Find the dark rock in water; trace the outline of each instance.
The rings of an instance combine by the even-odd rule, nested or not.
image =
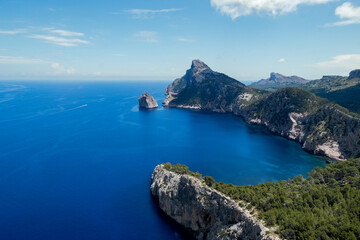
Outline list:
[[[352,79],[356,78],[360,78],[360,69],[356,69],[356,70],[351,71],[348,78],[349,80]]]
[[[306,83],[311,82],[310,81],[300,77],[296,76],[285,76],[278,73],[276,73],[272,72],[269,78],[260,80],[260,81],[251,84],[250,86],[254,88],[267,90],[269,91],[273,91],[281,88],[290,87],[294,86],[299,87]]]
[[[139,107],[142,108],[150,109],[153,108],[157,108],[158,106],[157,102],[156,101],[150,94],[146,92],[147,93],[142,94],[138,100],[139,102]]]

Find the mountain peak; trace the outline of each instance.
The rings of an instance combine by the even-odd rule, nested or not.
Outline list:
[[[192,61],[191,69],[195,72],[201,72],[205,70],[211,70],[205,63],[197,59],[196,59]]]
[[[271,71],[269,80],[274,81],[279,77],[283,77],[284,76],[278,73],[272,72]]]

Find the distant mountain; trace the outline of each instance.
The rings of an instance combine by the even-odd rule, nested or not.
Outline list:
[[[327,156],[334,159],[342,160],[354,157],[360,157],[360,118],[352,114],[347,110],[303,89],[292,87],[283,88],[272,93],[248,87],[227,75],[213,71],[204,63],[198,60],[194,60],[191,67],[182,78],[176,79],[166,90],[166,99],[163,104],[168,107],[188,108],[216,112],[229,112],[242,117],[247,123],[264,125],[272,132],[300,143],[305,150],[315,154]]]
[[[296,76],[285,76],[281,74],[272,72],[269,78],[260,80],[260,81],[251,84],[250,86],[254,88],[267,90],[272,91],[282,88],[286,87],[297,86],[308,83],[310,81],[303,78]]]

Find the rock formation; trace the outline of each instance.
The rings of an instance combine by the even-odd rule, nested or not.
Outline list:
[[[251,84],[250,86],[256,88],[270,90],[274,90],[286,87],[295,86],[300,86],[300,85],[308,83],[310,81],[303,78],[293,75],[295,76],[285,76],[281,74],[272,72],[270,75],[270,77],[266,79],[262,79],[259,81]]]
[[[163,165],[158,165],[155,169],[152,175],[151,186],[151,194],[158,199],[160,208],[169,216],[193,234],[195,238],[200,240],[231,239],[256,240],[265,239],[279,239],[277,236],[271,233],[270,229],[264,226],[262,222],[252,215],[245,209],[241,208],[237,203],[226,196],[209,187],[201,180],[189,175],[182,175],[166,170]]]
[[[284,88],[271,93],[250,88],[237,81],[223,74],[212,71],[207,65],[198,60],[194,60],[191,67],[182,78],[175,80],[166,90],[166,99],[163,106],[183,108],[194,108],[207,111],[232,113],[241,117],[248,123],[265,125],[268,129],[274,133],[301,143],[303,148],[308,152],[338,160],[360,157],[360,119],[351,115],[338,106],[305,90],[293,87]]]
[[[163,104],[163,106],[206,110],[217,112],[232,112],[235,105],[240,104],[246,105],[249,103],[258,99],[259,94],[259,90],[255,90],[247,87],[238,81],[224,74],[213,71],[204,63],[199,60],[193,60],[191,67],[182,78],[176,79],[166,90],[166,98]]]
[[[146,92],[147,93],[142,94],[138,100],[140,109],[141,108],[145,108],[148,109],[157,108],[158,106],[157,102],[156,101],[150,94]]]
[[[360,78],[360,69],[356,69],[356,70],[351,71],[348,78],[349,80],[357,78]]]

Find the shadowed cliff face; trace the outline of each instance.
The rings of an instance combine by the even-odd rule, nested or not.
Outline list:
[[[169,107],[177,107],[197,109],[219,112],[232,112],[235,105],[241,103],[246,104],[257,99],[261,96],[258,91],[247,87],[238,81],[224,74],[213,71],[204,63],[199,60],[193,60],[191,67],[182,78],[177,79],[171,84],[170,84],[166,90],[166,98],[163,104]]]
[[[158,199],[160,208],[169,216],[185,228],[189,230],[197,239],[211,240],[220,239],[246,239],[250,240],[271,239],[280,239],[274,235],[269,235],[270,230],[264,226],[261,222],[249,213],[246,209],[240,208],[238,204],[224,195],[210,188],[201,180],[191,176],[186,175],[182,175],[166,170],[163,165],[158,165],[153,172],[151,184],[151,192],[154,197]]]
[[[349,80],[357,78],[360,78],[360,69],[356,69],[356,70],[351,71],[348,78]]]
[[[284,88],[272,93],[250,88],[234,79],[223,74],[212,71],[207,65],[198,60],[194,60],[191,67],[182,78],[175,80],[166,90],[166,99],[163,104],[168,107],[186,108],[217,112],[230,112],[241,117],[248,123],[266,125],[272,132],[301,143],[303,148],[311,153],[339,160],[344,160],[348,158],[355,158],[360,156],[360,119],[349,114],[346,109],[341,108],[305,90],[293,87]]]

